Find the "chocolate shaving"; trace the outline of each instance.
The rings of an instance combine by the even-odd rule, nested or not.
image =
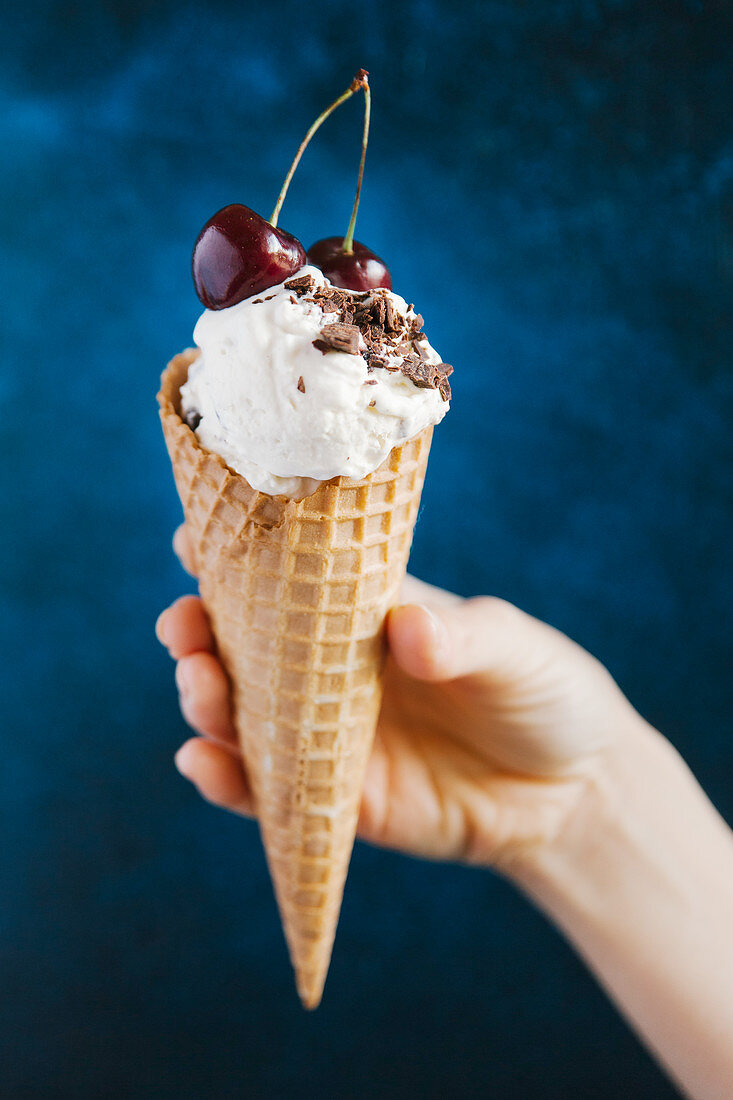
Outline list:
[[[453,372],[453,367],[449,364],[444,363],[434,364],[431,370],[431,378],[433,386],[438,389],[442,400],[447,401],[451,400],[451,387],[447,377]]]
[[[376,401],[377,400],[373,399],[369,402],[368,407],[373,407],[376,405]]]
[[[371,315],[374,323],[379,327],[383,328],[384,326],[386,311],[384,298],[379,297],[374,300],[371,307]]]
[[[451,388],[447,377],[453,370],[449,363],[430,364],[412,354],[406,356],[401,368],[406,377],[410,379],[417,387],[438,389],[442,399],[446,401],[450,400],[451,394]]]
[[[330,350],[334,350],[351,354],[358,354],[359,342],[359,330],[356,326],[342,323],[334,323],[326,326],[321,330],[319,338],[313,341],[313,345],[324,353]]]
[[[401,368],[403,374],[419,388],[435,388],[435,372],[430,368],[434,365],[427,364],[414,354],[409,354],[404,359]]]
[[[310,291],[315,286],[315,279],[310,275],[305,275],[286,281],[283,286],[289,290],[294,290],[303,293]]]
[[[189,410],[184,417],[185,421],[191,430],[195,432],[201,422],[202,416],[197,410]]]
[[[448,364],[434,364],[429,361],[433,354],[422,329],[425,322],[421,314],[413,315],[414,305],[408,305],[406,317],[397,311],[389,293],[384,287],[362,292],[351,292],[331,286],[317,286],[313,277],[307,275],[286,281],[285,287],[298,293],[299,297],[309,293],[305,301],[318,305],[324,315],[337,315],[333,322],[325,324],[312,345],[325,354],[330,351],[359,355],[360,335],[363,340],[362,352],[369,374],[379,368],[392,373],[400,371],[419,388],[438,389],[442,400],[450,400],[451,390],[448,378],[453,368]],[[375,385],[377,379],[367,379],[366,384]],[[304,392],[301,378],[298,385],[299,391]]]
[[[304,394],[306,392],[305,387],[304,380],[302,376],[300,376],[297,384],[297,388],[300,392]]]
[[[263,300],[264,299],[258,298],[256,299],[254,299],[252,304],[262,304]]]
[[[334,302],[340,309],[348,300],[348,296],[343,293],[343,291],[335,287],[319,287],[314,291],[313,300],[320,303],[327,302]]]
[[[267,301],[272,299],[276,297],[275,293],[271,295],[265,296],[264,301]]]
[[[393,304],[389,298],[384,299],[385,311],[385,329],[389,332],[398,332],[400,327]]]

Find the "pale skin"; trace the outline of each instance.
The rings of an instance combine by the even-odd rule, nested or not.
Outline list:
[[[467,600],[409,577],[387,622],[389,651],[384,702],[365,784],[359,827],[361,839],[420,857],[491,867],[507,876],[553,919],[581,954],[625,1016],[685,1094],[700,1100],[728,1100],[733,1094],[733,836],[672,746],[639,716],[602,665],[567,637],[501,600],[485,597]],[[175,757],[178,768],[208,801],[248,817],[255,812],[231,717],[228,681],[213,652],[213,638],[200,599],[185,595],[160,615],[156,633],[177,663],[176,676],[184,718],[199,735],[185,742]],[[173,544],[185,568],[191,569],[185,528],[178,529]]]

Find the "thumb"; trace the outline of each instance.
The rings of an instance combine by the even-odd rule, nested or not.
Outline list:
[[[387,632],[390,650],[397,664],[412,677],[426,681],[444,681],[478,673],[495,673],[508,672],[515,666],[517,653],[539,641],[533,628],[542,629],[542,625],[509,603],[495,597],[479,597],[445,605],[409,604],[392,609],[388,619]]]

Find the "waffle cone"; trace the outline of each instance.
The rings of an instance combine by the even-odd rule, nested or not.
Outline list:
[[[179,414],[179,391],[197,351],[178,354],[165,369],[158,398],[163,429],[184,511],[202,596],[232,689],[235,723],[254,796],[261,833],[301,999],[306,1008],[318,1006],[326,976],[358,817],[365,766],[371,750],[381,700],[384,653],[382,627],[405,573],[431,440],[432,427],[393,451],[378,469],[360,481],[336,477],[299,502],[259,493],[216,455],[204,449]]]

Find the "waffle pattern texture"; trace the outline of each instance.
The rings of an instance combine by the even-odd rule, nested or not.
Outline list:
[[[158,398],[163,429],[195,559],[200,590],[232,689],[235,722],[257,807],[258,820],[302,1002],[307,1008],[319,1005],[327,971],[358,817],[365,766],[370,753],[381,699],[384,656],[383,623],[405,573],[431,441],[432,427],[393,451],[377,470],[360,481],[335,477],[299,503],[258,492],[214,454],[204,449],[180,416],[179,391],[198,352],[192,349],[175,357],[164,371]]]

